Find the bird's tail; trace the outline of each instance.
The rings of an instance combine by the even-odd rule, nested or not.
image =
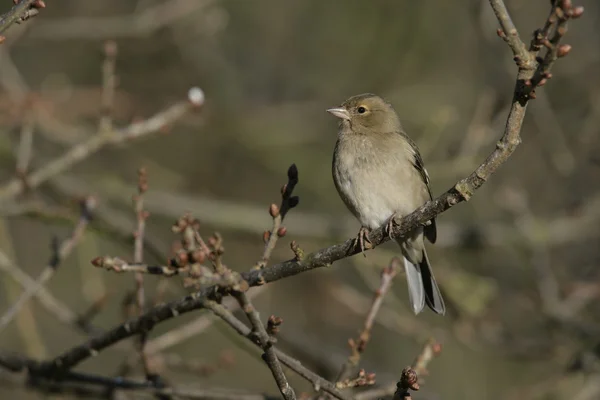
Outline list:
[[[422,261],[416,266],[404,256],[404,263],[408,285],[409,297],[414,313],[417,314],[421,312],[425,304],[433,311],[438,314],[445,314],[445,305],[430,265],[426,251],[422,249]]]

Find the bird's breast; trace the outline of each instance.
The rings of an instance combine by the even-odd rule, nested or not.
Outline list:
[[[333,176],[336,187],[342,199],[348,208],[364,226],[373,229],[383,225],[394,212],[400,217],[413,211],[424,202],[420,203],[410,183],[416,170],[401,152],[385,152],[377,151],[370,146],[367,140],[361,141],[357,140],[352,143],[345,143],[339,140],[334,154],[333,167]]]

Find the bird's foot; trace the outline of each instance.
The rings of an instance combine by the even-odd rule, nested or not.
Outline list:
[[[395,221],[396,213],[394,212],[389,218],[386,224],[384,232],[390,239],[394,239],[393,236],[393,228],[399,224]]]
[[[368,235],[370,231],[369,229],[365,227],[361,227],[361,228],[357,236],[354,240],[354,247],[359,247],[361,251],[361,252],[366,258],[365,249],[369,249],[372,248],[372,243],[369,238]]]

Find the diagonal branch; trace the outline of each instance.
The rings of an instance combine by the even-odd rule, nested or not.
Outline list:
[[[289,384],[281,365],[269,336],[260,318],[258,313],[245,292],[237,292],[233,294],[243,311],[245,312],[253,327],[253,335],[264,352],[263,359],[267,364],[272,372],[273,376],[284,399],[289,400],[295,400],[296,396],[294,390]]]
[[[21,372],[27,370],[31,378],[27,385],[44,393],[56,393],[65,394],[71,391],[79,397],[84,389],[88,390],[85,397],[93,398],[106,399],[106,391],[117,389],[132,392],[143,392],[156,395],[157,398],[169,398],[173,396],[177,398],[198,399],[216,398],[226,400],[274,400],[274,398],[260,394],[247,394],[236,390],[218,389],[211,389],[195,387],[156,387],[152,382],[132,380],[121,377],[110,377],[83,373],[69,372],[58,380],[50,380],[39,374],[39,368],[40,364],[36,361],[20,355],[7,352],[0,352],[0,366],[12,372]],[[99,387],[99,391],[90,391],[93,386]]]
[[[273,347],[275,354],[280,361],[289,368],[310,382],[316,390],[322,390],[339,399],[344,400],[349,400],[352,398],[338,390],[335,385],[303,366],[301,362]],[[203,300],[203,305],[228,324],[241,335],[252,341],[254,343],[259,345],[252,334],[252,330],[232,314],[227,308],[213,300]]]
[[[49,163],[28,175],[25,182],[21,179],[14,179],[0,187],[0,204],[21,194],[27,189],[34,189],[48,180],[61,173],[105,147],[111,145],[115,145],[140,138],[159,131],[165,126],[179,119],[191,110],[202,106],[204,102],[204,96],[199,88],[191,88],[188,94],[188,99],[173,105],[165,110],[158,113],[146,120],[134,123],[122,129],[105,131],[93,136],[86,141],[69,149],[62,155],[49,162]]]
[[[72,251],[80,241],[91,219],[91,214],[96,201],[91,196],[82,201],[81,206],[81,216],[71,235],[60,244],[56,239],[52,243],[52,255],[47,265],[38,278],[35,285],[27,286],[21,296],[0,319],[0,332],[9,324],[31,297],[53,277],[57,269],[61,263]]]
[[[45,6],[44,2],[39,0],[15,0],[15,5],[6,13],[0,16],[0,34],[4,33],[9,28],[16,23],[20,23],[37,14],[39,8],[44,8]]]

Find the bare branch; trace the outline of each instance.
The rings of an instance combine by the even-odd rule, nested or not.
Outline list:
[[[399,259],[394,258],[387,267],[384,268],[381,273],[381,283],[374,296],[373,301],[367,315],[362,331],[357,339],[349,339],[349,345],[352,352],[348,359],[344,364],[336,380],[338,382],[348,379],[360,362],[361,355],[364,351],[370,339],[371,331],[376,317],[383,302],[383,298],[391,286],[392,281],[396,274],[399,266]]]
[[[120,273],[123,272],[133,272],[137,274],[145,274],[169,276],[177,275],[179,271],[168,266],[152,265],[133,263],[129,263],[117,257],[103,256],[105,257],[97,257],[91,262],[94,266]]]
[[[27,188],[33,189],[55,176],[65,171],[108,145],[114,145],[141,138],[150,134],[158,132],[165,126],[179,119],[190,111],[202,106],[204,102],[204,98],[200,89],[192,88],[188,95],[188,100],[176,104],[158,113],[146,120],[134,123],[122,129],[108,131],[91,137],[85,142],[73,147],[65,153],[29,175],[27,181]],[[22,194],[26,187],[20,179],[13,179],[0,188],[0,203]]]
[[[516,61],[518,62],[517,58],[523,63],[523,67],[533,68],[533,64],[535,60],[529,53],[525,44],[521,39],[517,30],[508,12],[503,0],[490,0],[490,4],[500,24],[501,30],[497,32],[508,44],[512,51]]]
[[[20,23],[36,15],[40,9],[45,7],[44,1],[40,0],[13,0],[15,4],[10,11],[0,16],[0,34],[4,33],[9,28],[15,23]]]
[[[179,396],[189,399],[212,399],[216,398],[226,400],[267,400],[268,396],[256,394],[252,394],[226,389],[214,389],[183,387],[156,387],[150,382],[124,379],[123,377],[109,377],[97,375],[73,372],[68,372],[55,379],[47,377],[40,368],[40,364],[36,361],[17,354],[0,352],[0,366],[13,372],[20,372],[26,370],[33,378],[29,386],[45,391],[52,390],[52,392],[64,393],[78,389],[88,388],[92,386],[102,387],[104,391],[98,392],[98,398],[106,399],[106,389],[113,390],[117,389],[132,392],[146,392],[150,394],[169,396]]]
[[[137,226],[134,235],[134,263],[140,265],[143,261],[144,240],[146,221],[148,214],[144,209],[144,202],[143,198],[144,194],[148,189],[147,173],[144,167],[138,171],[138,177],[137,194],[133,197]],[[138,315],[143,315],[145,308],[144,273],[137,270],[135,273],[136,295],[136,302]],[[146,377],[150,380],[155,375],[151,368],[145,347],[148,333],[147,331],[142,331],[139,337],[139,348],[140,356]],[[106,129],[110,129],[110,117],[105,121]],[[105,78],[110,80],[110,76]]]
[[[71,253],[74,248],[80,241],[91,218],[91,213],[93,209],[95,202],[93,198],[89,197],[81,202],[81,216],[70,237],[59,244],[57,240],[52,241],[52,249],[53,253],[47,265],[36,281],[36,285],[32,286],[27,286],[25,290],[19,298],[11,307],[0,319],[0,331],[2,331],[12,320],[32,296],[51,279],[62,261]]]
[[[301,362],[297,360],[276,348],[273,348],[277,357],[282,363],[302,377],[312,383],[315,390],[322,390],[341,400],[350,400],[352,396],[348,396],[339,391],[334,384],[330,382],[304,367]],[[249,339],[255,344],[260,346],[253,334],[252,330],[233,315],[228,309],[214,301],[208,299],[204,301],[204,306],[222,319],[233,328],[241,335]]]
[[[118,51],[117,43],[113,41],[107,41],[104,45],[105,58],[102,67],[102,79],[101,114],[98,131],[100,134],[112,130],[112,115],[114,104],[114,99],[117,82],[117,79],[115,74],[116,68],[116,58]]]
[[[202,11],[215,2],[212,0],[173,0],[166,3],[162,3],[146,8],[140,12],[134,14],[106,17],[78,17],[53,20],[37,24],[31,32],[32,37],[41,38],[45,40],[62,40],[74,38],[92,40],[100,40],[146,36],[159,29],[165,28],[181,19]]]
[[[264,325],[261,321],[258,313],[249,299],[244,292],[238,292],[233,294],[250,321],[253,327],[253,335],[257,339],[258,343],[264,352],[263,359],[267,364],[271,370],[274,378],[283,397],[287,400],[296,400],[295,392],[288,382],[267,332]]]
[[[27,170],[28,170],[32,156],[33,150],[33,140],[35,125],[35,120],[31,111],[26,113],[21,130],[20,140],[17,152],[17,158],[16,173],[19,178],[26,179]]]

